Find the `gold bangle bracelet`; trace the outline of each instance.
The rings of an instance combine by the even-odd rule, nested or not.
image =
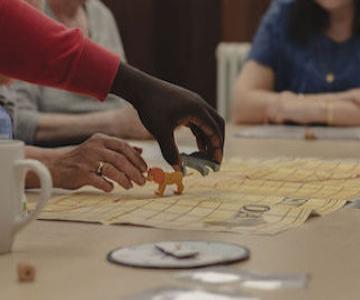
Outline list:
[[[330,126],[333,125],[334,121],[334,115],[333,102],[329,100],[327,101],[326,102],[326,124]]]

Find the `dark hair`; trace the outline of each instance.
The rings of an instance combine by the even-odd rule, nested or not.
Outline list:
[[[325,32],[328,28],[329,24],[329,15],[321,6],[317,4],[315,0],[295,0],[289,18],[289,31],[290,37],[294,40],[299,43],[307,43],[314,35]],[[360,34],[360,0],[353,0],[354,4],[354,10],[353,33],[357,35]]]

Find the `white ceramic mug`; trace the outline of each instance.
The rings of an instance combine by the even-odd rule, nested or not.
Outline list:
[[[0,140],[0,255],[11,251],[12,246],[16,233],[30,222],[37,217],[51,195],[52,187],[52,180],[48,169],[41,163],[37,161],[24,159],[24,142],[7,140]],[[36,207],[31,213],[25,214],[22,208],[22,203],[25,198],[24,189],[26,172],[30,170],[35,172],[39,178],[41,185],[41,192]]]

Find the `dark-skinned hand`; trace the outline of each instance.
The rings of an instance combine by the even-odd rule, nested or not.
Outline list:
[[[185,126],[190,128],[196,138],[197,144],[202,157],[214,162],[221,163],[223,156],[225,133],[225,125],[224,121],[211,106],[204,101],[199,95],[188,90],[150,76],[128,65],[122,63],[119,68],[118,73],[114,81],[111,92],[129,101],[135,108],[138,112],[141,120],[150,133],[156,138],[160,146],[164,159],[177,170],[181,168],[180,163],[179,152],[174,137],[174,130],[180,126]]]

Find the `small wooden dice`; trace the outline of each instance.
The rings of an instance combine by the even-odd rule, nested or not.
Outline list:
[[[315,133],[312,129],[308,128],[306,128],[304,134],[304,139],[307,140],[311,141],[316,140],[317,140],[317,137]]]
[[[33,282],[35,279],[36,274],[36,270],[34,266],[28,263],[19,263],[17,266],[17,271],[18,281],[21,282]]]

